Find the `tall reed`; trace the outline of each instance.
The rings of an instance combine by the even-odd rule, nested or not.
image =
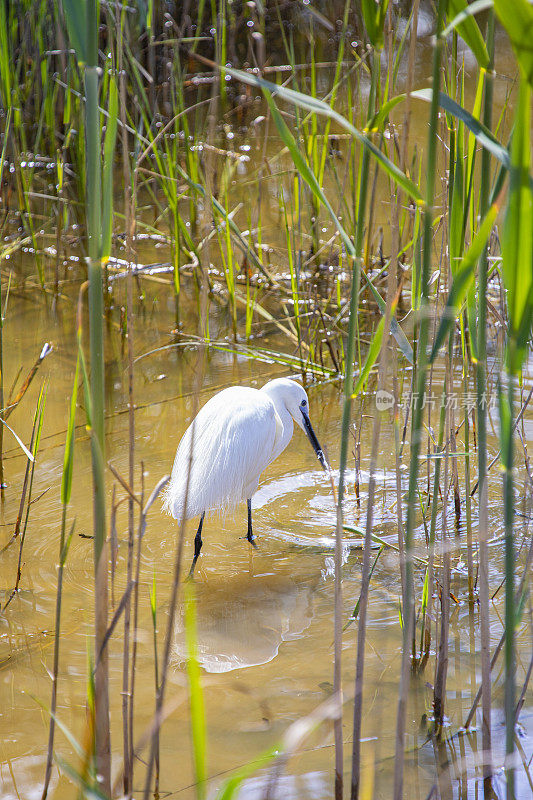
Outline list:
[[[479,285],[478,321],[476,351],[477,427],[478,455],[479,527],[478,537],[479,543],[479,587],[481,643],[482,730],[483,769],[485,798],[489,796],[492,788],[491,745],[491,706],[489,584],[488,525],[487,424],[486,398],[487,394],[487,380],[486,303],[488,264],[488,245],[484,250],[479,263],[478,275]],[[485,79],[484,110],[484,123],[490,130],[492,122],[492,106],[493,84],[492,71],[494,55],[494,13],[490,11],[487,24],[487,40],[490,57],[489,67]],[[484,148],[482,155],[480,198],[480,212],[483,217],[488,211],[491,161],[489,152]]]
[[[376,470],[380,431],[379,411],[373,429],[365,536],[362,572],[362,581],[358,627],[353,722],[351,800],[358,800],[361,781],[361,758],[360,754],[363,704],[363,687],[366,622],[370,573],[370,555]],[[377,4],[365,2],[362,7],[366,30],[373,49],[370,89],[366,119],[371,120],[375,113],[378,88],[380,83],[380,60],[384,37],[384,27],[388,2]],[[354,321],[357,320],[360,274],[363,261],[363,238],[365,227],[370,153],[365,147],[362,155],[355,241],[355,267],[353,277],[354,309]],[[389,291],[387,299],[387,309],[384,319],[384,344],[381,349],[378,377],[378,391],[383,389],[387,360],[387,346],[393,299],[392,270],[390,270]],[[348,402],[346,402],[346,389],[341,445],[341,470],[346,460],[350,405],[353,390],[350,383],[348,387]],[[339,477],[339,506],[342,502],[341,481]],[[347,365],[346,382],[351,367]],[[352,357],[348,350],[348,360]]]
[[[52,689],[47,757],[45,775],[41,799],[45,800],[47,796],[52,772],[54,742],[59,674],[59,662],[61,619],[64,568],[70,544],[74,531],[74,522],[67,535],[67,511],[71,496],[74,464],[75,420],[78,386],[80,370],[80,361],[78,355],[75,371],[69,411],[61,484],[61,501],[62,509],[56,599],[54,638],[54,656],[52,672]]]
[[[62,0],[54,4],[17,0],[0,6],[0,98],[5,116],[0,173],[3,191],[2,260],[28,246],[34,251],[32,284],[48,293],[52,280],[44,247],[55,219],[54,309],[66,305],[60,265],[70,241],[86,243],[71,223],[87,219],[90,373],[86,369],[81,332],[63,468],[62,503],[50,729],[43,799],[49,790],[57,719],[61,602],[68,545],[67,510],[72,479],[73,422],[78,369],[84,381],[94,488],[95,681],[90,680],[88,738],[79,772],[69,771],[84,792],[111,797],[107,650],[122,613],[123,791],[132,798],[141,770],[135,741],[138,631],[143,527],[148,509],[135,493],[134,352],[135,279],[145,303],[143,267],[136,264],[137,232],[158,236],[168,274],[157,277],[162,300],[174,299],[174,345],[198,346],[199,357],[194,396],[200,393],[205,349],[300,371],[304,379],[343,381],[334,576],[334,698],[315,718],[333,720],[335,796],[343,796],[345,738],[342,727],[343,535],[348,485],[353,400],[359,398],[356,451],[366,435],[365,394],[386,387],[393,351],[396,544],[376,534],[373,521],[377,467],[384,423],[380,411],[373,423],[360,596],[351,619],[358,622],[353,723],[351,796],[364,795],[362,762],[371,580],[379,580],[378,557],[371,564],[371,542],[395,548],[400,558],[400,621],[403,644],[397,708],[393,797],[403,797],[410,674],[435,666],[433,699],[435,775],[451,793],[451,772],[441,773],[444,739],[453,597],[463,586],[450,567],[466,547],[471,632],[480,622],[482,726],[481,764],[486,798],[492,793],[491,720],[491,670],[504,652],[507,795],[516,796],[515,724],[532,670],[526,671],[517,704],[518,628],[525,602],[515,522],[518,463],[513,436],[524,407],[517,413],[516,391],[528,350],[533,312],[530,107],[533,76],[530,41],[533,11],[528,0],[494,1],[483,37],[476,21],[481,4],[438,0],[431,88],[413,90],[418,2],[413,6],[411,35],[396,25],[395,4],[365,0],[357,7],[345,0],[322,12],[303,3],[277,4],[275,13],[262,5],[244,4],[241,15],[227,0],[172,10],[168,4]],[[127,307],[120,320],[128,342],[128,478],[120,481],[128,496],[126,589],[108,626],[105,479],[104,315],[113,341],[114,303],[121,290],[110,280],[109,304],[103,302],[103,271],[115,248],[113,205],[116,135],[121,130],[124,234]],[[494,317],[506,332],[506,359],[501,381],[499,424],[505,533],[505,634],[491,655],[491,575],[498,558],[489,547],[489,329]],[[151,595],[156,699],[144,785],[145,797],[159,787],[159,757],[176,601],[182,591],[181,572],[185,530],[181,527],[176,545],[168,627],[160,658],[157,653],[155,589]],[[206,731],[194,629],[194,604],[187,592],[186,604],[191,724],[197,796],[207,795]],[[511,146],[502,145],[506,121],[495,123],[494,13],[511,39],[519,72],[518,102],[503,109],[514,120]],[[430,101],[427,147],[412,146],[409,128],[413,105]],[[475,377],[476,411],[457,422],[449,403],[458,389],[458,369],[465,394]],[[458,47],[460,35],[478,62],[477,84],[472,105]],[[4,398],[3,322],[0,318],[0,417],[4,423],[23,395]],[[239,136],[257,147],[259,166],[240,179]],[[46,153],[56,166],[57,185],[43,189],[44,177],[26,153]],[[390,181],[391,237],[378,231],[383,179]],[[444,362],[443,408],[425,413],[424,398],[439,381]],[[285,741],[282,758],[263,752],[258,763],[272,766],[274,788],[292,746]],[[400,420],[401,393],[412,363],[414,408]],[[222,788],[220,797],[233,797],[254,767],[248,763]],[[398,89],[409,36],[407,95]],[[504,285],[498,309],[489,294],[501,276]],[[112,503],[113,559],[117,556],[116,503]],[[470,496],[477,461],[479,512]],[[263,347],[256,338],[273,329],[279,339]],[[493,229],[501,206],[501,258]],[[402,481],[404,450],[410,459],[408,491]],[[278,64],[274,36],[278,33],[287,64]],[[437,176],[442,165],[443,204],[438,209]],[[269,202],[279,214],[279,230],[272,231]],[[457,526],[454,538],[445,513],[453,507]],[[280,153],[271,151],[272,130],[281,138]],[[135,549],[134,504],[141,506]],[[0,279],[0,307],[6,295],[6,271]],[[460,541],[463,506],[466,514],[466,544]],[[192,323],[185,309],[192,300],[198,310]],[[0,427],[0,484],[3,479],[2,423]],[[364,484],[357,484],[357,504],[365,501]],[[12,213],[20,230],[9,241]],[[404,110],[403,125],[395,125],[395,109]],[[28,466],[24,487],[31,486],[32,467]],[[228,313],[211,315],[215,302]],[[244,58],[255,66],[235,69]],[[367,313],[377,304],[376,321]]]
[[[99,105],[99,69],[98,60],[99,3],[95,0],[86,0],[81,4],[65,3],[65,10],[69,33],[75,48],[78,60],[83,66],[85,101],[86,205],[88,252],[88,287],[89,311],[91,440],[93,484],[95,600],[95,748],[97,773],[102,776],[102,789],[109,795],[111,790],[108,673],[108,657],[104,642],[107,626],[108,602],[108,557],[106,545],[105,486],[104,468],[105,460],[105,405],[102,259],[108,256],[111,238],[112,181],[111,174],[115,142],[117,106],[115,89],[112,95],[109,122],[105,145],[106,167],[104,171],[104,187],[102,185],[101,131]],[[103,220],[102,205],[107,216]]]
[[[515,752],[515,722],[516,662],[515,628],[517,619],[515,599],[514,489],[514,454],[513,439],[514,399],[516,379],[528,349],[533,312],[531,297],[533,286],[533,270],[529,274],[521,269],[525,253],[530,255],[533,264],[533,191],[530,178],[531,152],[531,88],[521,73],[511,149],[511,161],[509,195],[502,246],[504,280],[506,284],[509,321],[506,360],[506,384],[500,388],[500,419],[501,455],[504,472],[503,482],[505,533],[505,701],[507,799],[515,799],[515,769],[513,756]]]

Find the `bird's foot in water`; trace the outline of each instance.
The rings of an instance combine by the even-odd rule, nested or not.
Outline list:
[[[194,575],[195,569],[197,562],[198,558],[194,558],[189,571],[187,575],[186,580],[187,582],[195,580],[194,579]]]
[[[256,539],[257,538],[252,535],[248,534],[246,536],[242,537],[239,538],[241,539],[245,539],[251,544],[254,549],[258,549],[258,545],[257,544]]]

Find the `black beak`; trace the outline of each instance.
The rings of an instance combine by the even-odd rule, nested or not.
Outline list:
[[[325,471],[329,470],[329,466],[313,429],[308,414],[301,408],[305,431],[320,463]]]

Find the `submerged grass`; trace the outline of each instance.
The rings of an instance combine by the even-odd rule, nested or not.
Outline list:
[[[449,628],[456,588],[450,569],[455,550],[467,553],[469,611],[481,629],[482,768],[485,798],[490,798],[494,762],[491,754],[490,551],[488,544],[488,327],[496,321],[505,332],[505,373],[501,381],[499,418],[505,530],[505,693],[507,798],[515,798],[517,691],[516,629],[529,591],[516,559],[516,388],[528,355],[533,315],[533,237],[530,115],[533,64],[524,32],[533,26],[533,8],[524,0],[493,6],[515,52],[518,81],[516,106],[506,100],[505,113],[513,119],[510,146],[504,138],[510,125],[494,124],[494,12],[489,9],[484,36],[478,4],[439,0],[436,9],[431,88],[413,90],[418,2],[402,31],[396,6],[387,2],[338,3],[335,12],[290,2],[274,10],[246,3],[239,16],[231,2],[198,3],[194,17],[161,3],[17,2],[0,5],[0,95],[4,112],[2,136],[3,231],[19,230],[1,246],[2,265],[27,246],[35,262],[34,286],[61,307],[69,281],[59,266],[72,238],[87,257],[90,369],[86,367],[81,333],[65,448],[50,730],[43,799],[50,784],[57,705],[62,584],[70,534],[66,522],[73,472],[73,432],[80,370],[93,456],[95,602],[94,685],[89,698],[90,720],[81,771],[62,765],[86,796],[111,797],[107,652],[123,613],[123,787],[126,798],[143,779],[145,798],[160,790],[159,760],[172,628],[178,595],[185,595],[190,710],[196,794],[204,798],[208,793],[207,730],[196,641],[193,588],[180,582],[184,526],[177,540],[168,626],[162,646],[157,640],[155,583],[150,597],[155,665],[155,717],[143,744],[149,747],[147,766],[140,766],[135,738],[135,675],[140,571],[147,512],[162,484],[146,504],[134,487],[134,371],[157,351],[133,342],[133,315],[146,315],[148,280],[157,280],[175,308],[171,347],[180,354],[193,345],[199,356],[195,395],[199,396],[203,362],[212,349],[277,365],[309,382],[337,381],[343,395],[338,464],[335,570],[333,696],[311,716],[288,729],[278,754],[269,749],[226,781],[218,796],[232,798],[252,771],[270,765],[273,789],[290,755],[319,723],[334,722],[334,795],[341,799],[346,768],[342,721],[343,627],[357,623],[350,797],[365,796],[360,748],[368,699],[364,678],[369,593],[378,558],[390,541],[373,530],[373,504],[382,439],[382,411],[368,424],[368,396],[390,396],[394,413],[396,546],[400,554],[402,662],[396,718],[394,798],[405,797],[403,774],[410,681],[434,668],[432,738],[439,780],[446,711]],[[126,587],[110,623],[105,482],[105,345],[104,320],[111,332],[119,307],[128,343],[129,479],[116,476],[129,502]],[[372,436],[361,588],[353,614],[346,619],[342,594],[343,532],[352,528],[344,516],[351,440],[359,454],[363,427],[371,424]],[[472,103],[458,48],[459,34],[476,58],[477,81]],[[0,326],[0,412],[3,424],[26,391],[7,403],[2,363],[4,304]],[[458,386],[477,391],[474,411],[457,415],[450,402]],[[166,253],[164,261],[148,268],[135,262],[149,237]],[[426,403],[441,364],[445,363],[444,393],[435,418]],[[414,106],[427,120],[427,144],[413,145],[409,129]],[[506,292],[499,306],[489,294],[501,280]],[[182,308],[191,301],[197,310],[194,330]],[[11,267],[18,290],[28,290],[27,277]],[[410,398],[402,419],[399,408],[404,381]],[[381,196],[390,210],[390,232],[382,221]],[[114,194],[125,191],[125,207],[113,210]],[[0,306],[10,277],[0,274]],[[115,275],[127,275],[126,300]],[[400,68],[407,58],[409,78],[403,86]],[[274,330],[281,346],[262,341]],[[525,676],[517,709],[524,698],[531,670]],[[476,465],[479,502],[471,485]],[[248,163],[255,143],[259,166]],[[134,508],[140,512],[134,548]],[[56,220],[51,238],[43,219]],[[382,546],[372,564],[371,542]],[[461,540],[463,508],[466,515],[466,540]],[[453,501],[454,532],[446,514]],[[0,428],[0,482],[2,478],[2,424]]]

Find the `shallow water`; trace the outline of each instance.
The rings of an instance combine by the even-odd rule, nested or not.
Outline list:
[[[206,518],[203,551],[196,570],[198,643],[207,718],[210,792],[233,770],[274,746],[291,723],[314,710],[332,692],[333,553],[335,514],[331,489],[301,431],[297,430],[290,446],[266,472],[254,502],[254,526],[259,548],[252,553],[246,541],[246,509],[242,505],[232,518]],[[56,580],[61,512],[59,495],[65,429],[75,361],[74,288],[54,311],[51,301],[35,291],[12,293],[4,328],[6,385],[22,366],[26,371],[47,340],[55,346],[10,422],[26,444],[30,440],[32,415],[41,381],[48,380],[45,417],[23,558],[21,589],[0,619],[0,794],[5,800],[40,797],[46,754],[49,704]],[[146,283],[147,297],[136,318],[135,349],[137,355],[164,348],[135,363],[137,491],[142,463],[146,493],[171,469],[175,448],[194,411],[194,373],[203,370],[199,403],[227,385],[259,385],[287,371],[281,367],[217,351],[199,355],[195,347],[168,349],[174,319],[168,284]],[[472,798],[482,796],[478,764],[480,732],[459,735],[480,681],[478,615],[467,604],[464,534],[452,555],[452,613],[446,706],[448,725],[441,753],[426,738],[432,700],[432,666],[412,681],[407,720],[406,797],[426,798],[438,776],[442,797]],[[374,798],[389,798],[392,792],[395,724],[402,636],[398,620],[399,559],[392,547],[381,554],[371,580],[367,633],[362,754],[367,787],[375,773]],[[88,649],[92,629],[93,589],[92,518],[90,446],[80,408],[77,431],[75,477],[68,519],[77,523],[65,570],[58,717],[77,738],[84,734]],[[136,737],[148,729],[154,708],[154,665],[149,595],[154,579],[157,587],[157,625],[160,644],[165,632],[177,534],[175,521],[161,514],[159,500],[151,510],[143,547],[136,683]],[[182,606],[180,601],[175,625],[167,699],[172,708],[161,734],[161,797],[194,797]],[[326,724],[304,744],[270,793],[271,798],[332,798],[332,732]],[[123,476],[128,472],[127,367],[115,311],[108,330],[106,457]],[[384,413],[373,531],[394,545],[396,541],[394,434],[389,412]],[[309,388],[311,420],[333,467],[337,467],[342,399],[337,385],[329,384]],[[7,497],[1,511],[0,547],[10,541],[17,512],[25,460],[14,440],[5,432]],[[497,465],[490,474],[491,590],[496,593],[503,576],[501,488]],[[533,698],[530,689],[520,720],[517,798],[532,798]],[[113,768],[119,771],[121,755],[121,635],[110,641]],[[349,532],[345,540],[343,593],[346,622],[359,597],[361,567],[360,536]],[[364,527],[371,425],[366,419],[362,442],[361,509],[357,505],[350,471],[345,512],[347,524]],[[499,662],[494,673],[494,758],[497,768],[503,763],[503,676]],[[123,502],[116,517],[119,543],[114,602],[122,595],[126,560],[126,506]],[[349,698],[354,675],[356,625],[351,625],[343,636],[343,681]],[[7,598],[17,572],[17,541],[0,555],[0,581]],[[527,620],[518,629],[518,688],[522,685],[532,649]],[[239,798],[264,798],[271,777],[261,770],[244,782]],[[496,646],[502,632],[503,594],[500,590],[492,602],[491,645]],[[222,337],[228,333],[228,315],[215,307],[211,315],[211,336]],[[182,315],[194,331],[196,303],[191,286],[185,286]],[[347,700],[344,721],[346,776],[350,766],[352,706]],[[169,256],[148,244],[139,248],[139,262],[153,263]],[[54,770],[55,798],[73,797],[74,787]],[[68,761],[76,763],[70,743],[58,729],[55,750]],[[533,411],[524,416],[527,444],[533,441]],[[490,454],[498,452],[496,412],[492,411],[494,434],[489,441]],[[275,349],[285,345],[273,332],[260,342]],[[193,522],[188,527],[185,561],[192,559]],[[263,235],[280,235],[274,212]],[[420,558],[425,554],[423,526],[416,532]],[[428,74],[427,60],[420,56],[420,85]],[[374,397],[368,396],[364,412],[376,415]],[[504,797],[504,777],[498,772],[495,789]],[[517,525],[517,548],[528,532]],[[422,594],[422,571],[417,572],[417,598]],[[18,266],[32,274],[31,257]],[[111,502],[111,477],[109,473],[108,508]]]
[[[254,502],[254,525],[259,547],[254,553],[241,538],[245,533],[245,506],[228,519],[206,518],[203,549],[196,575],[198,642],[208,725],[208,765],[213,788],[231,769],[246,763],[277,742],[288,724],[313,710],[332,690],[333,537],[334,507],[329,486],[305,437],[298,429],[288,450],[266,471]],[[32,506],[24,551],[21,590],[0,620],[0,697],[2,740],[0,747],[2,798],[38,797],[44,770],[47,716],[38,703],[49,703],[56,569],[60,522],[59,486],[62,466],[64,430],[73,368],[72,338],[40,298],[12,298],[5,334],[13,344],[7,355],[7,376],[51,338],[55,350],[43,364],[22,409],[12,415],[11,423],[26,442],[30,438],[31,410],[40,382],[47,376],[48,392],[41,450],[38,455]],[[363,757],[369,773],[376,764],[375,797],[390,797],[401,638],[398,622],[399,564],[394,549],[384,551],[372,576],[365,666],[366,698],[363,727]],[[58,717],[76,735],[81,736],[85,717],[87,647],[92,618],[92,541],[79,535],[91,533],[90,457],[87,437],[81,423],[77,435],[75,475],[69,518],[77,521],[65,573]],[[143,464],[147,492],[171,466],[175,447],[192,414],[191,369],[198,356],[166,349],[144,361],[136,379],[136,461]],[[447,701],[450,770],[454,796],[474,797],[476,731],[462,738],[457,733],[469,710],[479,677],[477,611],[470,612],[466,599],[465,556],[454,554],[453,591],[459,602],[453,607]],[[174,520],[161,514],[159,500],[151,511],[143,546],[136,693],[136,735],[140,735],[150,721],[154,703],[152,634],[148,594],[155,575],[160,641],[164,635],[177,531]],[[182,608],[176,617],[167,699],[174,708],[162,733],[162,795],[193,797]],[[425,798],[435,778],[436,755],[425,737],[431,705],[431,667],[412,683],[409,708],[406,783],[415,796]],[[281,797],[331,797],[332,733],[326,725],[291,762],[275,794]],[[120,355],[109,362],[107,457],[121,474],[127,474],[127,418],[125,413],[125,365]],[[237,383],[260,385],[281,370],[214,351],[206,360],[201,402],[222,386]],[[311,419],[333,465],[340,434],[340,393],[335,385],[309,388]],[[394,474],[390,462],[392,427],[385,413],[381,463],[375,506],[375,533],[395,543]],[[6,460],[7,487],[2,530],[2,545],[11,537],[24,461],[13,442]],[[361,560],[358,535],[349,534],[344,552],[344,601],[346,621],[359,596]],[[111,644],[110,663],[114,767],[120,767],[121,637]],[[369,442],[363,439],[362,506],[357,512],[351,471],[345,517],[350,524],[364,525]],[[491,586],[495,591],[502,575],[501,508],[492,506]],[[498,665],[494,687],[495,758],[501,764],[503,679]],[[126,504],[118,512],[119,547],[115,599],[120,596],[125,568]],[[356,625],[344,633],[344,682],[348,694],[353,680]],[[143,341],[138,333],[138,348],[148,349],[167,342],[168,321],[161,313]],[[19,549],[15,542],[0,559],[2,586],[12,587]],[[526,763],[532,755],[530,694],[521,719],[521,745]],[[260,772],[245,783],[239,797],[262,797],[266,775]],[[500,638],[503,608],[501,591],[493,605],[492,645]],[[519,635],[521,676],[529,658],[530,639],[524,626]],[[58,730],[56,750],[73,761],[70,745]],[[351,715],[348,701],[345,717],[346,760],[350,752]],[[72,786],[63,778],[57,786],[56,797],[72,797]],[[523,798],[530,790],[526,771],[518,771]],[[186,562],[192,557],[193,523],[187,536]],[[492,491],[499,504],[499,476],[493,472]],[[464,763],[470,782],[460,783]],[[376,413],[369,398],[366,413]]]

